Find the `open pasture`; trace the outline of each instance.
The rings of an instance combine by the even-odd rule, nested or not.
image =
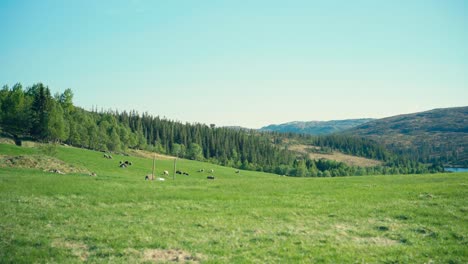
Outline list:
[[[0,263],[23,263],[40,262],[69,263],[80,262],[101,263],[182,262],[193,263],[403,263],[468,263],[468,257],[468,177],[468,173],[425,175],[372,176],[333,178],[291,178],[257,172],[242,171],[190,160],[177,160],[177,169],[186,172],[190,175],[178,175],[172,180],[173,160],[156,160],[156,177],[165,177],[166,181],[145,181],[144,176],[151,173],[152,159],[114,155],[112,160],[103,158],[103,153],[68,147],[59,147],[56,157],[67,163],[96,173],[97,177],[81,174],[56,174],[35,169],[0,167]],[[0,154],[13,156],[39,154],[39,149],[0,144]],[[132,161],[128,168],[118,168],[119,161]],[[206,180],[207,175],[214,175],[216,180]],[[162,176],[163,170],[169,170],[170,176]]]

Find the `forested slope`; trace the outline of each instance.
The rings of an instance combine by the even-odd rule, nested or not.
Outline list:
[[[382,143],[394,152],[414,158],[420,162],[439,163],[444,163],[450,165],[455,165],[468,166],[468,107],[455,107],[451,108],[438,109],[417,113],[395,116],[372,121],[346,131],[344,135],[357,135],[377,141]]]
[[[298,121],[290,122],[282,124],[272,124],[261,128],[260,131],[267,131],[276,132],[305,134],[316,135],[323,135],[335,133],[348,129],[355,127],[373,120],[369,118],[363,118],[361,119],[332,120],[328,121],[304,121],[306,122]]]
[[[277,141],[287,135],[209,126],[202,124],[181,123],[145,113],[140,114],[135,111],[87,111],[73,105],[73,93],[69,88],[61,94],[51,95],[49,88],[39,83],[25,89],[18,83],[11,88],[4,86],[0,93],[0,122],[2,133],[15,139],[19,146],[23,137],[45,142],[59,142],[90,149],[115,152],[124,152],[129,148],[137,148],[197,160],[203,160],[218,164],[250,170],[266,171],[284,175],[301,176],[340,176],[364,174],[422,173],[437,170],[411,161],[398,159],[365,140],[348,137],[329,137],[316,139],[316,143],[343,149],[345,153],[357,153],[384,161],[386,165],[367,169],[358,173],[358,168],[348,166],[343,163],[325,160],[311,160],[307,156],[290,151]]]

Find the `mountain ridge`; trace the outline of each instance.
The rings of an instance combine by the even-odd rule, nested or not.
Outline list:
[[[353,127],[366,123],[376,119],[368,118],[360,118],[358,119],[345,119],[339,120],[317,121],[293,121],[285,123],[279,124],[271,124],[263,127],[258,130],[260,131],[280,132],[287,133],[295,133],[317,135],[322,135],[340,132]]]
[[[374,140],[384,144],[389,148],[401,154],[412,156],[422,162],[441,162],[448,165],[468,166],[468,106],[461,107],[439,108],[426,111],[393,116],[375,120],[369,122],[341,132],[346,135],[355,135]]]

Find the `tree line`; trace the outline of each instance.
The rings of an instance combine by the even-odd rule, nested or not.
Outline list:
[[[106,111],[94,109],[88,111],[73,105],[73,93],[71,89],[52,95],[49,88],[41,83],[25,88],[19,83],[10,88],[6,84],[0,91],[0,128],[3,134],[11,136],[19,146],[22,139],[29,138],[44,142],[64,143],[79,147],[101,151],[124,152],[128,149],[142,149],[189,159],[209,162],[241,169],[270,172],[282,175],[323,177],[334,176],[411,173],[425,173],[437,170],[413,161],[395,162],[384,148],[364,140],[342,137],[329,137],[307,138],[310,142],[320,146],[337,148],[347,153],[388,161],[385,166],[366,168],[351,167],[343,163],[327,160],[311,160],[305,155],[293,152],[277,142],[279,138],[287,136],[276,133],[260,132],[253,130],[240,130],[197,123],[182,123],[146,113],[140,114],[135,111]]]

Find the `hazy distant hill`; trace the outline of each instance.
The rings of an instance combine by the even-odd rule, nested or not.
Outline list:
[[[274,124],[263,127],[259,130],[263,131],[288,132],[305,134],[320,135],[329,134],[346,130],[368,122],[374,120],[369,118],[364,118],[360,119],[335,120],[327,121],[311,121],[305,122],[297,121],[280,124],[276,125]]]
[[[468,107],[456,107],[452,108],[436,109],[424,112],[394,116],[386,118],[375,120],[350,129],[343,133],[350,134],[358,135],[376,140],[401,153],[409,154],[425,162],[438,160],[447,164],[468,166]]]
[[[235,130],[239,130],[248,131],[253,129],[250,128],[243,127],[241,126],[224,126],[224,128],[226,128]]]

